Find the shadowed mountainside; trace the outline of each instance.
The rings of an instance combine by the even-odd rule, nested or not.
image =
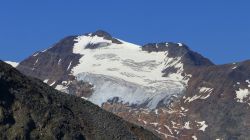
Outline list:
[[[26,77],[10,66],[1,61],[0,62],[0,135],[0,139],[61,139],[68,140],[75,139],[80,140],[89,139],[93,140],[98,139],[106,140],[115,139],[144,139],[153,140],[158,139],[155,135],[141,127],[131,124],[112,114],[99,108],[99,107],[89,102],[77,97],[59,92],[48,86],[39,80]]]

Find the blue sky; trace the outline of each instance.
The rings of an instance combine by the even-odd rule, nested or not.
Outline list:
[[[161,42],[166,41],[183,42],[187,44],[191,49],[200,53],[214,62],[220,64],[250,59],[250,47],[249,43],[250,39],[250,1],[216,0],[205,1],[197,0],[128,0],[121,1],[113,0],[108,0],[104,1],[98,0],[85,1],[81,0],[73,0],[69,1],[63,0],[44,0],[40,1],[28,0],[23,1],[19,0],[0,1],[0,59],[4,60],[21,61],[36,51],[46,49],[64,37],[70,35],[82,34],[88,32],[92,32],[99,29],[103,29],[110,33],[115,37],[137,44],[141,45],[152,42]]]

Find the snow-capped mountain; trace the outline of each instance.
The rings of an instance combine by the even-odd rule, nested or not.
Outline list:
[[[58,56],[57,61],[57,67],[61,65],[66,66],[62,70],[68,74],[68,75],[76,77],[76,81],[82,81],[87,82],[94,86],[93,92],[90,96],[84,97],[96,104],[100,106],[105,103],[114,98],[118,98],[117,102],[127,103],[130,105],[145,105],[151,109],[155,109],[161,103],[168,105],[170,101],[171,97],[175,97],[181,95],[185,90],[188,81],[192,75],[184,72],[184,64],[182,61],[183,54],[179,54],[178,56],[171,56],[171,49],[173,47],[186,49],[183,44],[179,43],[175,44],[173,43],[149,44],[145,46],[140,46],[117,39],[113,38],[107,33],[103,31],[97,31],[97,32],[71,38],[67,38],[62,41],[74,42],[69,46],[56,46],[44,51],[36,53],[31,58],[35,61],[32,65],[31,71],[41,71],[36,67],[39,66],[39,61],[43,61],[47,58],[41,58],[44,54],[59,53],[54,55],[62,55],[65,53],[70,53],[70,55],[67,54],[66,57],[75,55],[79,57],[70,60]],[[42,78],[45,82],[59,90],[69,93],[71,92],[69,88],[72,80],[67,79],[63,80],[55,79],[51,77]],[[26,65],[22,62],[20,67]],[[70,50],[64,51],[64,49],[72,49]]]
[[[181,57],[175,58],[169,57],[166,51],[148,53],[147,51],[143,51],[141,46],[136,45],[119,40],[119,43],[113,43],[112,40],[108,40],[101,36],[94,35],[84,36],[80,36],[75,39],[76,42],[73,47],[73,54],[79,54],[82,56],[79,61],[79,64],[71,69],[71,73],[75,76],[78,81],[83,81],[91,83],[94,87],[94,93],[87,99],[100,106],[107,101],[116,97],[119,102],[127,103],[130,105],[139,105],[146,104],[151,109],[156,108],[160,101],[167,103],[169,98],[173,95],[180,95],[185,89],[185,87],[189,78],[187,74],[183,74],[183,65],[179,58]],[[177,73],[172,73],[164,77],[163,70],[169,67],[178,69]],[[69,69],[71,66],[71,62],[68,67]],[[168,47],[167,43],[164,47]]]
[[[113,37],[105,31],[98,31],[78,36],[70,36],[63,39],[54,45],[49,49],[37,52],[19,64],[16,68],[27,75],[39,78],[49,85],[68,94],[73,94],[88,100],[124,118],[129,121],[139,124],[155,132],[164,139],[218,139],[243,138],[248,135],[249,130],[243,130],[243,128],[249,128],[250,120],[249,113],[250,67],[249,61],[238,63],[217,66],[210,61],[199,54],[190,50],[185,44],[181,43],[166,42],[160,43],[150,43],[142,46],[129,43]],[[231,121],[236,123],[227,123]]]

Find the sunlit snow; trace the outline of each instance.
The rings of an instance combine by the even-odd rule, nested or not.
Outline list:
[[[240,90],[236,90],[236,97],[237,101],[243,103],[245,98],[246,98],[250,95],[250,91],[247,89],[238,89]]]
[[[174,58],[168,57],[168,52],[153,52],[149,53],[145,51],[142,51],[141,46],[133,44],[120,40],[123,44],[116,44],[109,40],[96,36],[79,36],[74,44],[73,53],[83,55],[80,60],[80,64],[72,69],[72,74],[76,76],[78,81],[79,80],[90,82],[95,85],[94,92],[89,98],[90,101],[100,106],[111,98],[118,97],[120,102],[132,104],[140,104],[148,102],[148,108],[155,109],[159,102],[167,103],[171,95],[176,95],[180,94],[184,91],[190,75],[183,76],[183,65],[180,57]],[[163,77],[162,71],[170,66],[177,69],[177,73],[170,73],[167,77]],[[99,46],[94,49],[86,49],[86,46],[92,45]]]
[[[194,135],[192,136],[193,140],[198,140],[196,136]]]
[[[203,122],[196,122],[198,123],[202,126],[198,129],[200,130],[203,131],[205,131],[205,130],[208,126],[205,121],[201,121]]]
[[[10,61],[4,61],[9,64],[13,67],[17,67],[19,63]]]

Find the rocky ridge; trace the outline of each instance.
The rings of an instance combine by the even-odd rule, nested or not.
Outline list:
[[[88,139],[93,140],[102,139],[100,140],[108,139],[106,140],[115,139],[144,139],[153,140],[158,139],[154,134],[146,130],[142,127],[137,126],[127,122],[120,118],[102,109],[88,101],[86,101],[78,97],[61,93],[45,84],[40,80],[28,77],[25,76],[15,69],[1,61],[0,62],[0,139],[44,139],[83,140]]]

